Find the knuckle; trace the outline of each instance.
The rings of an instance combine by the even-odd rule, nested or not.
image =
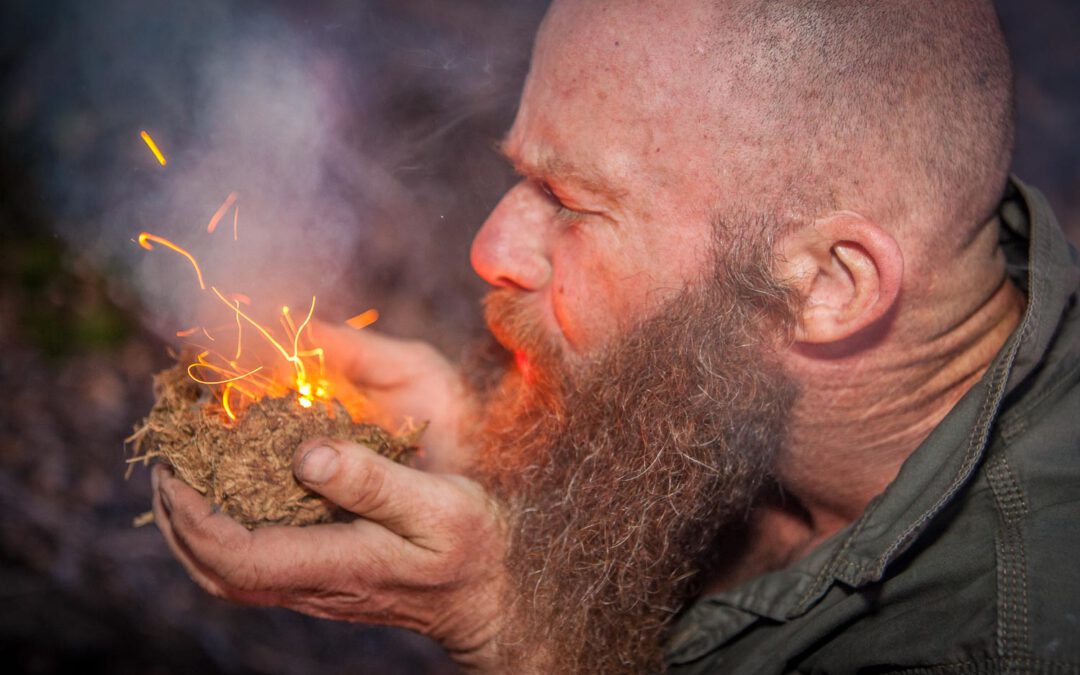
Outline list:
[[[340,505],[352,512],[360,514],[381,509],[385,504],[388,498],[386,491],[387,476],[385,470],[373,462],[364,461],[360,463],[348,478],[349,483],[347,499]]]
[[[243,558],[224,563],[219,567],[218,574],[224,583],[230,588],[239,591],[247,591],[258,590],[260,576],[255,565]]]

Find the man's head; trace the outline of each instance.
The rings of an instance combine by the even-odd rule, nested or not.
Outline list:
[[[883,323],[899,326],[889,338],[900,341],[933,325],[920,308],[986,273],[992,214],[1004,184],[1012,142],[1009,65],[990,2],[735,0],[731,2],[573,1],[555,3],[541,27],[517,119],[502,145],[523,178],[502,200],[473,242],[473,263],[480,275],[500,289],[488,305],[493,332],[519,358],[494,398],[482,474],[513,507],[520,528],[510,555],[523,593],[557,632],[574,588],[582,593],[584,623],[564,622],[585,652],[616,643],[627,659],[655,656],[659,629],[692,588],[687,582],[718,549],[716,538],[749,509],[780,448],[798,377],[782,369],[802,347],[878,348]],[[629,550],[655,556],[648,566]],[[618,555],[628,564],[605,565]]]

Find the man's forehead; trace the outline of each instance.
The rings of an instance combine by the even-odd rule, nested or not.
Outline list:
[[[528,77],[515,123],[500,149],[525,177],[571,179],[591,191],[612,196],[626,206],[625,193],[646,195],[657,204],[665,196],[692,201],[696,196],[686,192],[688,182],[695,182],[702,192],[718,192],[717,182],[725,173],[725,162],[731,163],[731,141],[738,142],[742,106],[733,105],[719,77],[715,27],[720,15],[709,2],[622,1],[608,4],[597,0],[555,1],[539,32]]]
[[[561,152],[541,139],[525,141],[522,136],[511,130],[498,145],[498,150],[521,176],[542,181],[555,180],[572,183],[591,192],[617,198],[625,194],[625,188],[614,183],[609,172],[604,171],[596,157],[580,157]]]

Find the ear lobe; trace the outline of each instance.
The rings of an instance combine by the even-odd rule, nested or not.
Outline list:
[[[896,304],[903,275],[903,255],[895,239],[876,223],[854,213],[844,212],[826,217],[788,236],[781,246],[783,263],[780,272],[792,280],[804,298],[795,337],[799,343],[822,345],[839,342],[857,334],[883,317]]]

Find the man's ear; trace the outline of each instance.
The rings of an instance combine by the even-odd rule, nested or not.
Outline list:
[[[839,212],[817,220],[807,226],[794,230],[779,243],[779,276],[793,283],[803,302],[795,337],[799,343],[821,345],[838,342],[858,333],[883,317],[896,303],[903,276],[904,262],[902,251],[893,236],[872,221],[852,212]]]

